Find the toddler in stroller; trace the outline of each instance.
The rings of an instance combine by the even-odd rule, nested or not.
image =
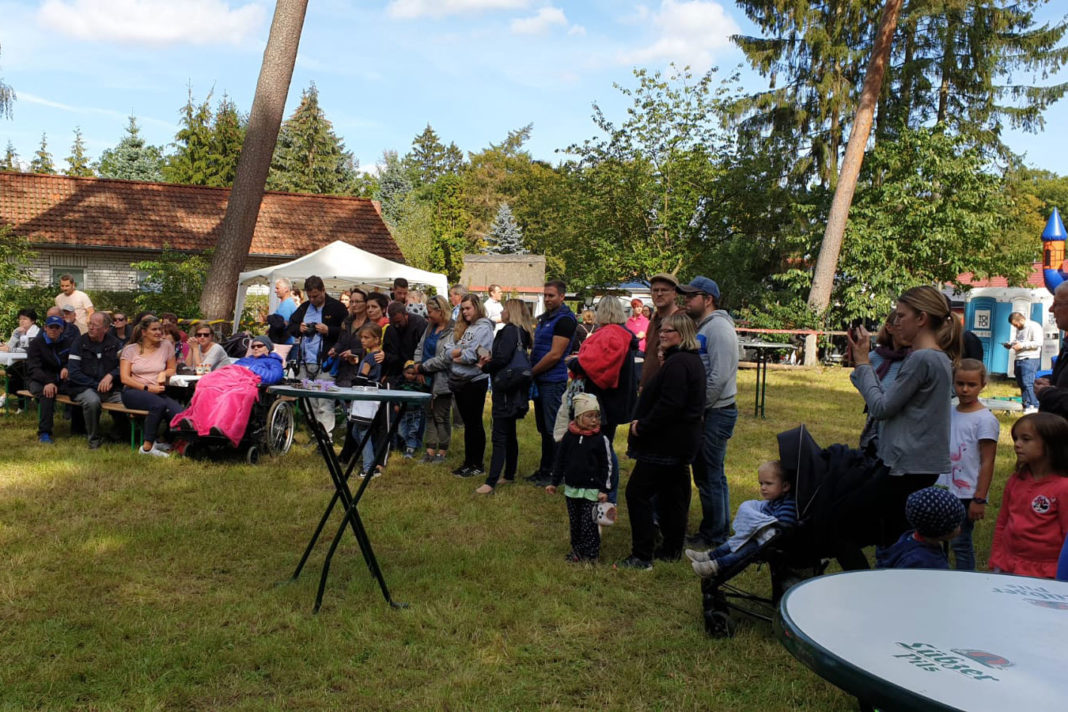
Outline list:
[[[724,547],[708,552],[687,551],[696,572],[703,577],[701,584],[705,629],[713,637],[727,637],[733,633],[733,623],[729,614],[730,609],[770,622],[784,592],[798,581],[823,574],[831,558],[839,555],[843,541],[867,545],[866,533],[843,532],[840,506],[855,493],[869,487],[879,465],[878,461],[857,450],[839,444],[821,450],[804,426],[778,434],[779,462],[762,465],[759,471],[763,499],[745,503],[764,517],[742,524],[735,519],[736,539],[742,535],[734,551]],[[771,598],[744,591],[730,582],[753,563],[767,563],[771,579]],[[855,511],[848,521],[864,518]],[[774,477],[777,468],[781,477]]]
[[[774,532],[772,526],[777,524],[787,527],[797,524],[797,505],[792,492],[793,486],[779,461],[768,461],[759,466],[757,472],[762,499],[743,501],[733,522],[734,535],[725,543],[709,551],[686,550],[685,554],[690,560],[695,573],[703,578],[711,577],[756,553],[760,547]]]

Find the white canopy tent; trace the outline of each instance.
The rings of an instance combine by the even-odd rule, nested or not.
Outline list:
[[[388,290],[395,278],[404,277],[414,288],[420,285],[434,286],[438,294],[446,295],[448,291],[448,281],[445,275],[419,269],[391,261],[341,241],[336,241],[324,247],[292,261],[240,274],[235,309],[235,328],[240,319],[248,287],[255,284],[273,285],[276,280],[282,277],[289,279],[295,287],[302,288],[305,277],[316,275],[322,278],[328,292],[338,292],[358,284],[374,284]],[[277,307],[277,298],[270,288],[270,313]]]

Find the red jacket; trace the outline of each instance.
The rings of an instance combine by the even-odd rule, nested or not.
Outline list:
[[[1055,578],[1059,554],[1068,534],[1068,477],[1053,474],[1036,481],[1030,474],[1013,474],[1006,484],[996,524],[989,564],[1005,572],[1042,578]]]
[[[602,389],[610,389],[618,387],[620,378],[620,371],[634,335],[628,330],[619,324],[609,324],[594,331],[582,344],[578,353],[578,360],[586,376]]]

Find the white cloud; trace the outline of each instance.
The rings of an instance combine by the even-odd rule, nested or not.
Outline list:
[[[114,41],[132,44],[163,45],[183,43],[199,45],[222,44],[237,44],[261,28],[266,15],[263,5],[250,3],[233,9],[225,0],[184,0],[178,3],[171,0],[46,0],[38,11],[37,20],[43,26],[78,39],[94,41]]]
[[[569,35],[582,36],[586,36],[586,30],[584,26],[580,25],[574,25],[569,28],[568,33]]]
[[[415,19],[423,17],[439,18],[454,15],[472,14],[486,11],[524,9],[529,6],[531,0],[390,0],[386,12],[392,17],[400,19]]]
[[[651,16],[652,25],[658,30],[659,36],[651,45],[619,56],[622,62],[630,64],[642,64],[650,62],[671,61],[681,65],[688,65],[698,71],[704,71],[712,65],[715,52],[730,47],[730,36],[741,31],[736,22],[719,3],[707,0],[662,0],[659,11]]]
[[[540,8],[536,15],[531,17],[512,20],[510,24],[510,29],[513,34],[538,35],[545,34],[554,26],[567,26],[567,20],[563,11],[555,7],[550,6]]]

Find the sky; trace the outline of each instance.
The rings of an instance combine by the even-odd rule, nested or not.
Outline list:
[[[504,139],[509,131],[534,124],[527,148],[536,158],[556,163],[562,158],[556,151],[597,134],[590,114],[595,103],[616,123],[623,121],[629,102],[613,84],[634,87],[633,69],[667,70],[671,62],[702,72],[716,65],[725,75],[743,63],[741,53],[729,41],[730,34],[756,32],[732,1],[702,0],[310,0],[285,115],[296,107],[302,90],[315,82],[325,114],[364,170],[373,170],[384,150],[409,151],[412,139],[430,123],[443,141],[473,152]],[[64,167],[76,127],[80,127],[91,159],[119,142],[132,113],[149,143],[165,146],[173,141],[190,86],[195,100],[227,93],[244,113],[250,108],[275,4],[266,0],[0,0],[0,76],[17,94],[12,121],[0,116],[0,151],[11,141],[24,165],[30,162],[44,132],[57,166]],[[1066,98],[1049,109],[1044,134],[1007,133],[1006,142],[1033,166],[1068,175],[1068,102]],[[742,81],[754,90],[766,87],[766,80],[745,69]],[[1047,5],[1038,19],[1050,22],[1060,17]],[[1068,69],[1043,82],[1068,81]]]

